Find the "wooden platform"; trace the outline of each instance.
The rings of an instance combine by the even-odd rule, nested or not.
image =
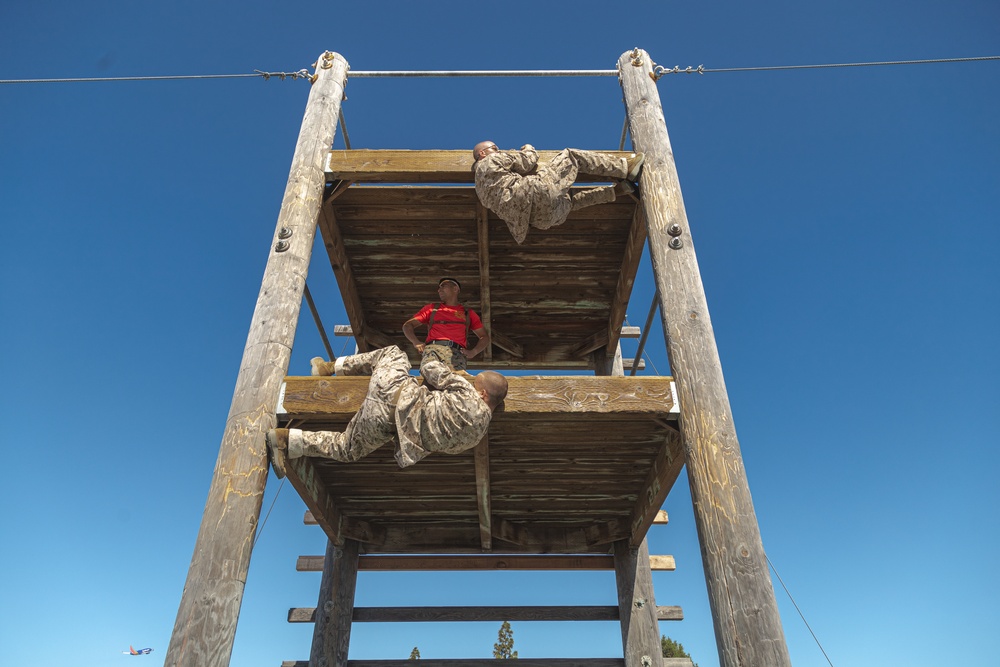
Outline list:
[[[401,333],[402,324],[427,302],[437,301],[437,280],[446,275],[462,282],[461,301],[479,312],[494,345],[469,366],[507,371],[572,370],[610,371],[607,361],[616,351],[646,235],[645,222],[633,197],[576,211],[563,225],[547,230],[531,229],[523,246],[515,243],[505,223],[481,205],[473,187],[471,151],[330,151],[325,168],[327,184],[319,219],[323,242],[360,350],[397,344],[418,364],[417,353]],[[505,411],[495,416],[486,439],[475,448],[457,456],[435,455],[404,471],[398,468],[389,445],[357,463],[343,464],[315,458],[293,462],[288,476],[318,522],[333,540],[357,539],[364,553],[606,553],[613,542],[625,539],[638,546],[683,464],[676,428],[676,402],[670,377],[512,377]],[[367,387],[367,378],[289,378],[277,413],[282,424],[313,430],[342,430],[357,409]],[[541,162],[554,154],[541,151]],[[311,280],[324,273],[313,268]]]
[[[632,196],[574,212],[563,225],[547,230],[531,229],[524,244],[517,246],[504,222],[482,206],[470,184],[472,180],[471,151],[332,151],[327,162],[328,189],[320,217],[321,234],[353,329],[362,351],[395,343],[417,357],[400,328],[423,304],[437,300],[437,280],[443,276],[456,277],[462,284],[461,301],[479,313],[495,344],[473,363],[472,368],[567,369],[594,369],[604,354],[614,354],[646,237],[645,224]],[[360,185],[391,181],[402,185]],[[544,161],[553,153],[542,151],[539,158]]]
[[[672,379],[663,377],[573,377],[512,377],[504,411],[495,415],[486,439],[475,448],[458,455],[434,454],[408,469],[398,468],[390,445],[358,462],[346,464],[323,459],[297,459],[290,463],[288,477],[320,525],[334,542],[347,538],[361,541],[363,553],[606,553],[611,543],[624,538],[637,545],[643,538],[684,463],[675,427],[676,407]],[[369,382],[367,377],[288,378],[279,404],[279,422],[290,426],[313,430],[341,430],[360,406]]]

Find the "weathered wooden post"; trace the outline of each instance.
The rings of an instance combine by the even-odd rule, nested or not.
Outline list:
[[[310,667],[346,667],[349,651],[350,637],[353,617],[359,558],[359,542],[347,538],[340,548],[332,542],[328,542],[315,617],[314,633],[310,653]]]
[[[635,150],[647,154],[640,182],[642,204],[648,227],[648,240],[671,367],[679,394],[681,431],[721,665],[725,667],[782,667],[791,665],[737,438],[718,353],[686,215],[667,130],[649,55],[638,48],[619,57],[618,66]]]
[[[349,66],[344,57],[327,51],[318,60],[269,256],[253,317],[213,478],[165,662],[168,667],[226,667],[229,663],[267,475],[267,460],[264,434],[274,426],[274,415],[281,382],[286,375],[305,284],[325,179],[324,160],[332,144]]]

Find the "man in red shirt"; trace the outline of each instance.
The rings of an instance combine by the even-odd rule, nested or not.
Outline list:
[[[433,358],[440,361],[457,371],[467,369],[467,359],[473,358],[486,349],[490,342],[490,338],[478,315],[473,311],[459,304],[458,298],[460,290],[460,283],[455,278],[443,278],[439,281],[438,292],[441,302],[426,305],[415,315],[404,323],[402,329],[405,336],[423,356],[423,362]],[[427,336],[422,343],[416,334],[416,328],[425,324],[428,328]],[[474,348],[468,349],[468,334],[470,330],[478,336],[478,341]]]

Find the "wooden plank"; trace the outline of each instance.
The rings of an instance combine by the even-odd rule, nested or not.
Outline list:
[[[617,348],[626,311],[643,251],[647,236],[645,220],[642,208],[637,206],[630,229],[619,273],[607,328],[608,338],[606,349],[609,355]]]
[[[508,376],[509,389],[504,411],[496,416],[494,420],[503,420],[518,416],[540,415],[546,417],[562,414],[612,415],[623,414],[665,419],[672,418],[673,398],[669,377],[590,377],[586,376],[552,377]],[[359,408],[366,394],[369,380],[368,376],[322,377],[289,376],[285,380],[282,408],[287,414],[335,415],[349,419]]]
[[[359,550],[357,541],[347,539],[341,548],[332,542],[328,543],[317,605],[312,616],[315,624],[309,661],[316,665],[326,665],[330,667],[344,667],[348,657],[356,590]]]
[[[323,483],[310,459],[304,457],[296,459],[289,459],[286,464],[287,478],[309,509],[313,516],[333,543],[340,545],[348,538],[367,543],[378,543],[384,540],[384,531],[361,520],[345,517],[337,507],[327,488]]]
[[[493,328],[491,332],[491,336],[493,344],[508,352],[515,357],[520,358],[524,358],[524,350],[522,346],[505,334]],[[490,367],[491,363],[484,362],[483,367]]]
[[[603,327],[589,336],[570,351],[571,356],[578,357],[583,357],[607,345],[609,333],[607,327]]]
[[[275,425],[274,413],[282,378],[286,374],[299,314],[325,179],[323,168],[325,153],[332,143],[346,79],[347,61],[337,54],[328,51],[320,57],[297,140],[277,222],[257,302],[251,321],[232,401],[193,554],[165,658],[166,666],[224,667],[229,664],[268,472],[264,434]]]
[[[683,620],[683,612],[681,606],[657,606],[656,611],[657,619],[660,621],[678,621]]]
[[[624,667],[624,661],[619,658],[528,658],[518,657],[519,667]],[[496,658],[486,659],[482,658],[470,659],[431,659],[421,658],[422,667],[496,667]],[[346,667],[409,667],[407,660],[349,660]]]
[[[746,476],[701,277],[658,91],[651,77],[652,61],[647,53],[639,49],[621,55],[618,65],[635,150],[646,153],[641,179],[642,205],[647,222],[651,260],[660,300],[660,312],[672,371],[676,374],[687,469],[700,540],[721,667],[749,665],[790,666],[790,659]]]
[[[620,658],[519,658],[519,667],[624,667],[624,660]],[[480,658],[472,659],[432,659],[422,658],[422,666],[427,667],[496,667],[495,658],[485,659]],[[409,660],[347,660],[347,667],[409,667]],[[687,659],[664,659],[664,667],[690,667],[692,663]],[[309,661],[282,661],[282,667],[310,667]],[[666,662],[672,660],[680,660],[684,662]]]
[[[615,606],[445,606],[441,607],[374,607],[354,608],[353,622],[456,622],[513,621],[619,621],[619,609]],[[291,623],[315,622],[316,608],[294,608],[289,610],[288,619]]]
[[[615,569],[625,663],[625,667],[647,667],[652,664],[652,660],[661,656],[660,635],[650,569],[647,565],[649,558],[647,544],[644,539],[638,548],[631,547],[625,540],[615,542],[614,549]]]
[[[354,622],[451,622],[506,621],[611,621],[618,620],[619,614],[617,607],[611,606],[457,606],[453,607],[382,607],[360,608],[355,610]]]
[[[616,606],[572,607],[455,607],[423,608],[355,608],[353,622],[448,621],[571,621],[620,621],[620,612]],[[316,608],[312,607],[290,608],[286,617],[289,623],[315,623]],[[683,612],[681,606],[657,606],[656,613],[658,621],[683,621]]]
[[[675,571],[676,569],[675,558],[671,555],[650,555],[650,569],[654,571]]]
[[[653,521],[653,525],[663,525],[668,524],[669,521],[667,512],[663,509],[657,511]]]
[[[489,448],[489,437],[487,433],[474,449],[474,454],[477,497],[477,504],[482,548],[484,552],[492,549],[492,526]]]
[[[671,429],[666,432],[663,444],[638,495],[635,507],[632,513],[630,522],[631,532],[630,545],[636,548],[645,537],[684,465],[684,456],[680,433]]]
[[[352,325],[352,331],[360,332],[356,339],[360,351],[365,352],[378,347],[383,347],[391,343],[385,335],[368,326],[365,320],[364,309],[359,294],[357,284],[346,253],[343,239],[332,208],[332,201],[324,204],[319,217],[319,224],[325,247],[333,269],[345,308]]]
[[[480,294],[480,316],[487,334],[491,337],[492,327],[490,291],[490,253],[488,211],[480,202],[476,208]],[[492,360],[492,342],[482,353],[483,361],[488,362]]]
[[[535,525],[521,524],[494,517],[494,536],[507,542],[532,549],[553,553],[571,553],[575,551],[586,551],[593,547],[611,543],[628,533],[626,524],[619,520],[604,521],[578,528],[542,528]]]
[[[482,571],[486,570],[521,571],[609,570],[614,568],[612,556],[604,555],[521,555],[469,554],[471,555],[407,556],[381,555],[362,555],[359,562],[359,571]],[[322,570],[324,560],[323,556],[299,556],[296,565],[296,571],[310,572]]]
[[[621,330],[621,338],[637,339],[641,336],[641,331],[640,327],[636,326],[623,326]]]
[[[365,183],[474,183],[472,150],[365,150],[331,150],[327,157],[326,164],[327,180],[350,180]],[[553,158],[559,151],[544,150],[538,152],[539,162],[544,163]],[[601,177],[593,177],[581,174],[579,181],[602,181]],[[606,151],[610,154],[625,157],[632,153],[617,151]]]

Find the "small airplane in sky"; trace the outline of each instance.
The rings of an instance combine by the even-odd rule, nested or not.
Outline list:
[[[122,653],[126,655],[141,655],[150,654],[153,650],[152,648],[134,649],[130,644],[129,651],[123,651]]]

